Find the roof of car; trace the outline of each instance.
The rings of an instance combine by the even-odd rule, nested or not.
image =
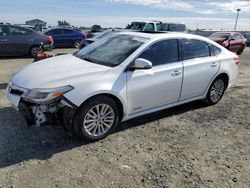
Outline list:
[[[135,36],[140,37],[151,39],[169,38],[189,38],[205,40],[210,40],[204,37],[192,34],[183,33],[179,32],[146,32],[136,31],[134,32],[130,31],[128,32],[121,32],[118,34],[124,34],[131,35]]]

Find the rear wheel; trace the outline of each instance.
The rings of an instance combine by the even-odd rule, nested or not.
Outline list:
[[[74,43],[74,47],[76,48],[80,48],[81,41],[80,40],[76,40]]]
[[[39,46],[32,46],[30,49],[30,54],[32,57],[36,57],[38,53],[42,53],[43,51],[43,49]]]
[[[207,103],[212,105],[218,103],[224,94],[224,93],[226,89],[226,84],[225,79],[221,78],[223,77],[219,77],[215,79],[211,85],[208,92],[206,100]]]
[[[117,105],[111,98],[104,96],[99,96],[92,99],[91,99],[82,105],[77,112],[74,118],[73,123],[73,127],[74,131],[77,135],[77,136],[83,140],[87,140],[94,141],[99,140],[104,138],[112,132],[118,124],[119,122],[119,110]]]

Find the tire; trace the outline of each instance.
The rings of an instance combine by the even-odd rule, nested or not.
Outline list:
[[[223,80],[223,77],[217,77],[212,83],[209,89],[207,94],[206,101],[209,105],[213,105],[219,102],[224,94],[225,91],[227,87],[227,84],[224,78]]]
[[[111,98],[104,96],[98,96],[89,100],[80,106],[75,115],[73,121],[73,128],[76,135],[82,140],[95,141],[100,140],[104,138],[110,134],[116,127],[119,123],[119,109],[117,105]],[[98,113],[99,110],[99,115]]]
[[[74,44],[73,44],[75,48],[79,49],[80,47],[81,41],[79,40],[74,41]]]
[[[243,53],[244,47],[242,47],[241,50],[240,49],[237,53],[237,55],[241,55]]]
[[[44,51],[41,47],[37,46],[32,46],[30,49],[30,54],[33,58],[36,57],[36,56],[38,53],[42,53]]]

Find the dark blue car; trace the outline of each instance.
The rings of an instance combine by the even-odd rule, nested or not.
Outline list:
[[[45,34],[50,36],[53,38],[54,42],[54,47],[72,47],[79,48],[80,44],[80,41],[81,43],[82,39],[85,39],[85,34],[82,32],[78,31],[74,29],[66,28],[53,28],[55,29],[51,29],[45,32]]]

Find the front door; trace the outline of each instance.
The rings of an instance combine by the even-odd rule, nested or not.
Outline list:
[[[182,73],[183,69],[182,62],[179,61],[178,52],[178,43],[176,39],[167,40],[159,41],[153,44],[146,49],[138,58],[146,59],[152,62],[152,68],[148,70],[136,70],[127,72],[127,90],[128,110],[129,116],[139,112],[163,106],[168,104],[177,102],[179,98],[181,89],[182,79],[183,74]]]

